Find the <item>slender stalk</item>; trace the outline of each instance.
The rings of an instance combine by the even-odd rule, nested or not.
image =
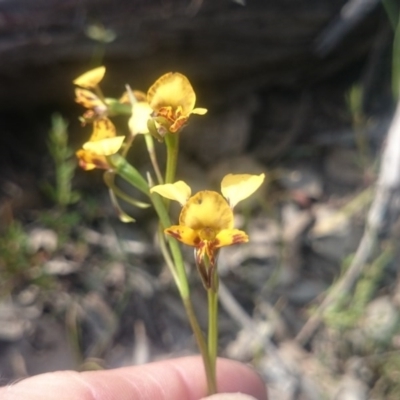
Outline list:
[[[172,275],[177,286],[178,286],[179,282],[179,280],[174,263],[171,257],[167,247],[165,237],[161,224],[160,223],[158,230],[158,237],[161,253],[162,251],[163,257]]]
[[[156,155],[155,150],[153,137],[149,134],[144,135],[147,148],[152,165],[157,178],[159,184],[163,184],[164,180],[160,171]]]
[[[175,177],[177,161],[179,149],[179,133],[167,133],[165,137],[165,141],[167,149],[167,159],[165,179],[165,183],[171,183],[174,181]]]
[[[214,288],[210,288],[207,292],[208,296],[208,316],[209,320],[208,327],[208,349],[210,362],[211,376],[212,381],[215,386],[215,394],[217,389],[216,386],[216,365],[218,346],[218,292]],[[218,280],[217,274],[215,273],[214,279]]]
[[[197,344],[201,353],[205,370],[208,388],[208,394],[211,395],[217,393],[216,377],[215,370],[215,361],[212,365],[210,358],[208,349],[202,332],[194,312],[192,304],[189,298],[182,298],[183,302],[189,321],[197,342]]]

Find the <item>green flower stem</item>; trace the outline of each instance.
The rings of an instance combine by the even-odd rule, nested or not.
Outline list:
[[[150,134],[146,134],[144,135],[147,148],[152,165],[157,178],[159,184],[163,184],[164,182],[162,175],[160,171],[155,151],[154,142],[153,138]]]
[[[166,244],[166,239],[161,224],[159,224],[158,233],[157,231],[160,249],[163,255],[163,257],[173,277],[175,282],[178,287],[179,280],[174,263],[171,257]]]
[[[197,342],[200,351],[202,356],[206,375],[208,390],[208,395],[211,395],[217,393],[217,389],[215,369],[215,361],[212,365],[206,343],[202,332],[194,312],[192,304],[189,298],[182,298],[189,321]]]
[[[212,379],[214,384],[216,385],[216,364],[218,349],[218,275],[215,268],[212,279],[213,281],[212,287],[207,290],[208,300],[208,316],[209,320],[208,325],[208,348],[210,363]]]
[[[167,149],[167,163],[166,168],[165,183],[173,183],[175,178],[176,168],[179,149],[179,133],[167,133],[165,136],[165,141]]]
[[[130,116],[132,113],[132,106],[129,104],[122,104],[116,99],[110,98],[106,98],[105,100],[105,104],[107,105],[110,117],[111,116],[119,115],[123,115]]]
[[[176,274],[178,278],[177,283],[178,288],[182,298],[190,298],[190,292],[183,260],[181,252],[178,243],[174,238],[168,237],[167,239],[174,262]],[[161,196],[156,193],[150,193],[151,200],[160,220],[162,228],[164,229],[171,226],[169,215],[166,209],[165,205]]]

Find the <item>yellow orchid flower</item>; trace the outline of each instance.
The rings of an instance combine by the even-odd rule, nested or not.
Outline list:
[[[221,191],[225,198],[220,194],[214,191],[201,191],[191,197],[191,188],[184,181],[179,181],[172,184],[159,185],[152,187],[151,191],[169,199],[178,201],[183,207],[179,217],[179,225],[174,225],[165,229],[165,233],[190,246],[195,247],[195,255],[196,263],[205,286],[209,288],[211,284],[212,273],[216,265],[216,258],[221,247],[247,242],[248,238],[246,233],[233,227],[234,223],[233,206],[253,194],[263,183],[265,175],[253,175],[245,174],[237,175],[229,174],[222,179],[221,186]]]
[[[103,66],[101,66],[86,72],[75,79],[73,81],[74,84],[83,88],[90,89],[94,89],[103,78],[107,69]]]
[[[80,167],[85,170],[90,170],[95,168],[106,169],[110,168],[107,157],[118,152],[122,145],[125,138],[124,136],[117,136],[115,127],[111,121],[107,118],[104,118],[93,121],[93,131],[89,141],[83,144],[82,149],[79,149],[76,153],[77,159],[78,157]]]
[[[160,77],[149,89],[147,95],[147,101],[154,112],[153,116],[158,125],[162,128],[159,133],[162,134],[168,131],[172,133],[176,133],[186,124],[188,119],[191,114],[196,114],[203,115],[208,111],[204,108],[195,108],[196,95],[187,77],[179,73],[174,73],[170,72]]]

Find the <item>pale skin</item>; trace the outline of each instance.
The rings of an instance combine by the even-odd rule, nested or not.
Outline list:
[[[0,399],[5,400],[198,400],[204,398],[207,394],[206,382],[201,357],[186,357],[182,358],[151,363],[146,365],[120,368],[111,370],[83,372],[62,371],[43,374],[28,378],[0,389]],[[240,392],[250,395],[259,400],[267,400],[265,385],[257,374],[247,366],[231,360],[223,359],[218,359],[217,368],[217,375],[219,392],[235,393]]]

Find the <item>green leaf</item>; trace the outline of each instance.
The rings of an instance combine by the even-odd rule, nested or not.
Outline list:
[[[146,181],[138,171],[137,169],[127,162],[125,158],[118,154],[115,154],[107,157],[108,162],[112,165],[115,170],[115,172],[125,180],[142,192],[148,196],[149,196],[149,189],[148,184]]]
[[[119,204],[115,194],[110,188],[109,192],[112,204],[115,209],[120,220],[125,223],[135,222],[135,219],[133,218],[123,211]]]
[[[104,181],[109,188],[115,195],[123,200],[128,203],[136,207],[141,208],[147,208],[151,206],[150,204],[142,202],[133,198],[125,193],[115,185],[114,179],[115,177],[115,173],[111,171],[108,171],[104,173],[103,177]]]

